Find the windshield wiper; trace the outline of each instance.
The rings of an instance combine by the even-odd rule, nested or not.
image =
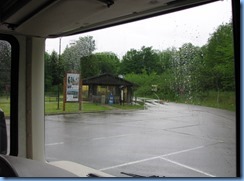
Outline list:
[[[121,172],[119,173],[133,177],[160,177],[155,175],[149,176],[144,176],[131,173]],[[164,175],[163,177],[165,177]]]
[[[90,173],[86,176],[89,177],[100,177],[102,176],[92,173]]]

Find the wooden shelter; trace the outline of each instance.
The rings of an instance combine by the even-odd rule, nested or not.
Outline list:
[[[96,76],[83,79],[82,83],[83,87],[83,99],[87,99],[92,102],[106,104],[115,104],[130,103],[132,102],[133,92],[133,86],[135,86],[136,85],[132,83],[119,77],[106,73],[107,74],[103,74]]]

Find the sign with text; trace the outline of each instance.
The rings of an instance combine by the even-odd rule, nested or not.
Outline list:
[[[74,73],[67,73],[66,76],[67,74],[66,81],[66,102],[78,102],[79,100],[80,81],[80,74]]]

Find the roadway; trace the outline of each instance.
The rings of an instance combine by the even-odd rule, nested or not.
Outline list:
[[[82,164],[102,171],[118,177],[128,177],[120,172],[131,173],[144,176],[177,177],[234,177],[236,173],[236,150],[235,113],[217,109],[173,103],[158,104],[154,102],[147,103],[147,109],[134,111],[110,111],[98,113],[69,114],[63,115],[46,116],[45,122],[46,132],[46,146],[45,148],[47,161],[67,160]]]

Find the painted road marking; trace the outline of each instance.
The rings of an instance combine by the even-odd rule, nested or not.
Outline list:
[[[126,166],[134,164],[143,162],[152,160],[157,159],[159,158],[168,156],[177,154],[185,152],[188,152],[194,150],[203,148],[205,146],[200,146],[192,148],[179,151],[166,154],[158,156],[148,158],[144,159],[131,162],[126,163],[113,166],[100,169],[100,171],[103,171],[116,168],[124,166]]]
[[[94,138],[91,140],[100,140],[110,138],[114,138],[128,136],[133,134],[124,134],[122,135],[111,136],[103,137]]]
[[[57,143],[53,143],[45,144],[45,146],[51,146],[64,144],[64,142],[55,142]]]
[[[207,146],[211,145],[212,144],[206,145],[205,145],[192,148],[179,151],[166,154],[158,156],[148,158],[131,162],[126,163],[109,167],[103,168],[98,170],[103,171],[111,169],[117,168],[134,164],[139,163],[156,159],[161,159],[172,163],[177,165],[194,171],[205,175],[211,177],[216,177],[216,176],[200,170],[186,165],[182,164],[178,162],[173,161],[166,158],[165,157],[182,153],[189,152],[194,150],[201,149]]]
[[[171,160],[166,158],[160,157],[160,159],[164,160],[177,165],[183,167],[194,171],[205,175],[211,177],[217,177],[213,175],[206,172],[202,171],[198,169],[196,169],[192,167],[182,164],[178,162],[174,161]]]
[[[192,148],[179,151],[166,154],[159,156],[157,157],[165,157],[178,154],[191,151],[203,148],[206,146],[199,146],[197,147]]]
[[[136,161],[126,163],[118,165],[113,166],[100,169],[98,170],[103,171],[107,170],[121,167],[130,165],[143,162],[155,159],[160,158],[159,156],[155,156],[157,157],[153,157],[149,158]]]

